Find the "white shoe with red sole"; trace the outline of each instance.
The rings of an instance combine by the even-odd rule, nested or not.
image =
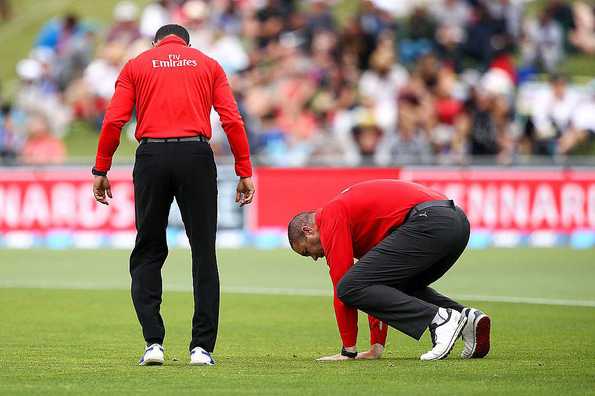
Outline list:
[[[467,322],[461,333],[464,344],[464,348],[461,353],[461,357],[466,359],[475,358],[483,358],[489,353],[490,347],[490,338],[491,320],[489,316],[483,312],[473,308],[465,308],[462,312],[463,315],[467,316]]]

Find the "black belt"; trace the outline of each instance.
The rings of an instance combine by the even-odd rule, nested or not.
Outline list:
[[[437,200],[433,201],[429,201],[421,203],[413,207],[407,216],[406,220],[412,219],[415,215],[424,210],[433,207],[449,207],[454,209],[456,204],[451,200]]]
[[[183,142],[198,141],[202,142],[209,143],[209,139],[201,135],[202,136],[185,137],[163,138],[143,138],[141,139],[141,143],[157,143],[178,142]]]

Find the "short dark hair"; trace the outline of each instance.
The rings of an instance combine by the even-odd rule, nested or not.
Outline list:
[[[63,25],[66,30],[70,30],[70,31],[74,30],[77,26],[79,22],[79,18],[77,14],[71,13],[67,13],[63,18]]]
[[[302,231],[302,227],[306,226],[311,225],[313,215],[316,211],[306,211],[298,214],[289,222],[288,227],[288,239],[291,245],[306,237]]]
[[[155,35],[154,42],[157,42],[162,39],[169,35],[173,35],[177,36],[181,38],[188,44],[189,44],[190,39],[188,31],[184,27],[180,25],[174,24],[169,24],[163,26],[158,29]]]

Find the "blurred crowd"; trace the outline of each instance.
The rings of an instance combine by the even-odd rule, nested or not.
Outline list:
[[[521,0],[365,0],[361,1],[221,0],[160,0],[139,8],[133,1],[120,1],[113,10],[113,24],[102,28],[73,13],[48,21],[41,30],[28,57],[16,65],[20,83],[13,101],[3,103],[0,118],[0,159],[5,163],[63,163],[67,155],[63,141],[75,121],[85,122],[99,132],[104,111],[113,93],[115,81],[124,62],[149,48],[156,29],[167,23],[181,23],[190,31],[191,45],[219,61],[228,75],[245,121],[253,154],[260,163],[278,166],[293,166],[309,164],[332,165],[459,164],[485,157],[504,165],[532,155],[557,156],[580,152],[595,140],[595,81],[577,86],[558,69],[568,54],[595,54],[595,8],[582,1],[549,0],[535,16],[526,14],[527,3]],[[214,112],[212,148],[221,155],[230,152]],[[133,120],[124,132],[132,137],[135,125]],[[593,70],[585,70],[586,77],[593,78]]]

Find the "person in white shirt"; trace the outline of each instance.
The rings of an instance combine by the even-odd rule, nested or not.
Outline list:
[[[374,111],[378,117],[377,121],[381,128],[388,130],[395,127],[397,120],[397,110],[396,101],[400,89],[406,84],[409,75],[405,68],[396,63],[394,52],[385,45],[375,51],[371,57],[371,69],[364,72],[359,83],[359,90],[362,97],[373,100],[374,104]]]
[[[544,11],[538,20],[530,20],[525,24],[524,39],[521,45],[521,51],[524,64],[536,67],[542,68],[547,72],[551,73],[555,71],[563,56],[563,48],[564,40],[562,27],[553,18],[548,11]]]
[[[559,152],[563,154],[568,154],[595,137],[595,80],[592,80],[587,87],[588,97],[581,101],[578,105],[572,112],[570,120],[570,127],[564,133],[560,139],[559,144]]]
[[[432,15],[440,25],[458,26],[464,28],[464,26],[467,22],[470,16],[470,12],[469,7],[465,1],[461,0],[442,0],[432,7],[431,10]]]
[[[534,151],[538,154],[552,155],[556,153],[558,140],[565,130],[569,128],[572,114],[579,102],[581,96],[573,90],[568,89],[568,83],[566,77],[557,73],[551,77],[548,87],[540,94],[536,95],[532,107],[531,118],[534,128],[534,135],[536,146]]]
[[[168,7],[170,2],[167,0],[158,0],[160,1],[155,1],[144,8],[140,21],[140,30],[142,35],[148,38],[153,38],[158,28],[167,24],[171,21],[171,16]]]

